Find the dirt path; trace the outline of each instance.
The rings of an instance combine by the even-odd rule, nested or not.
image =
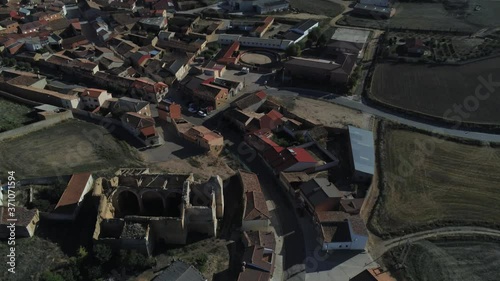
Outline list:
[[[500,230],[491,229],[482,227],[464,226],[459,226],[455,227],[444,227],[410,234],[392,239],[386,240],[384,241],[377,237],[371,237],[371,243],[372,247],[370,251],[371,255],[375,259],[381,256],[386,252],[393,248],[409,243],[430,238],[435,238],[441,236],[448,236],[446,237],[456,236],[460,237],[472,235],[480,235],[498,238],[500,238]]]

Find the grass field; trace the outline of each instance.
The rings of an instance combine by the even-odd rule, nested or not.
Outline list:
[[[327,0],[290,0],[290,6],[303,12],[319,15],[323,15],[331,17],[334,17],[342,13],[344,9],[340,4],[334,3]]]
[[[495,281],[500,280],[500,272],[498,269],[498,262],[500,259],[500,243],[496,242],[470,241],[428,241],[424,240],[411,244],[405,262],[405,269],[392,272],[393,276],[402,281]],[[401,247],[384,256],[384,263],[390,265],[401,262],[401,256],[403,251]]]
[[[27,123],[34,121],[34,119],[27,115],[33,110],[27,106],[4,99],[0,97],[0,132],[2,132],[20,127]]]
[[[394,129],[383,126],[379,149],[381,177],[379,184],[380,194],[368,224],[370,230],[379,236],[385,236],[389,234],[398,236],[407,233],[444,225],[479,225],[498,228],[500,224],[500,192],[498,192],[498,182],[500,182],[500,148],[494,147],[460,143],[453,140],[446,140],[403,129]]]
[[[135,166],[140,165],[136,151],[123,141],[118,141],[103,127],[81,121],[72,120],[16,138],[0,142],[0,170],[5,171],[15,170],[17,179],[40,176],[61,175],[82,171],[93,171],[114,169],[118,167]]]
[[[500,107],[500,89],[496,85],[500,79],[500,58],[496,58],[457,66],[435,66],[420,64],[399,64],[382,63],[376,66],[373,76],[369,97],[386,105],[421,114],[456,122],[500,125],[500,121],[498,108]],[[493,82],[491,87],[492,91],[488,96],[488,88],[481,83],[480,79],[488,80],[490,75]],[[479,93],[480,99],[476,98],[476,87],[482,87]],[[463,112],[455,110],[455,105],[461,107]]]
[[[1,254],[0,261],[5,268],[0,273],[0,280],[7,281],[18,281],[37,280],[39,279],[35,276],[46,270],[48,270],[60,264],[64,264],[68,262],[68,258],[61,250],[57,244],[35,236],[31,238],[16,239],[16,273],[14,274],[7,271],[8,266],[6,264],[8,260],[6,256],[9,252],[9,247],[6,242],[4,243],[0,243],[0,250]]]

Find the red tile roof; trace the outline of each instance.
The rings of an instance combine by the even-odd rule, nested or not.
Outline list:
[[[268,211],[265,198],[262,192],[246,192],[245,197],[246,195],[246,204],[245,209],[244,220],[253,220],[270,219],[269,209]]]
[[[239,178],[241,183],[243,187],[243,192],[260,192],[262,191],[260,183],[258,178],[256,174],[251,172],[243,171],[245,170],[239,170],[238,173]]]
[[[298,162],[317,162],[315,158],[311,156],[312,155],[303,148],[297,147],[293,147],[295,148],[290,148],[289,150],[291,149],[295,152],[291,154],[294,155]]]
[[[156,134],[156,131],[154,126],[151,126],[147,127],[140,129],[141,134],[146,137],[153,136],[157,135]]]
[[[86,89],[85,89],[82,95],[83,96],[89,96],[94,98],[98,98],[103,92],[106,92],[106,90],[92,88],[88,88]]]
[[[55,208],[56,209],[60,207],[71,205],[75,205],[79,203],[81,197],[84,191],[85,187],[91,176],[91,173],[81,173],[77,174],[73,174],[65,190]]]
[[[267,96],[267,95],[264,91],[260,91],[255,94],[255,95],[261,99],[261,100],[266,98]]]
[[[265,115],[269,117],[270,119],[271,117],[271,120],[275,121],[280,119],[284,116],[281,113],[273,109],[274,110],[272,110]]]
[[[278,153],[284,150],[285,148],[280,146],[273,141],[271,139],[264,136],[259,136],[260,139],[267,144],[268,144],[268,146],[274,149]]]

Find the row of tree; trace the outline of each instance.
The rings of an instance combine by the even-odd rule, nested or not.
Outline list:
[[[320,47],[324,47],[327,44],[328,40],[325,34],[320,31],[322,30],[318,27],[313,29],[312,29],[307,36],[306,41],[302,40],[302,41],[295,44],[290,45],[285,51],[287,56],[300,56],[304,48]]]

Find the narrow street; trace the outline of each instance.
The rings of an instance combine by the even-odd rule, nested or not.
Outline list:
[[[305,257],[305,247],[303,237],[302,230],[295,212],[292,205],[277,183],[277,179],[272,172],[268,169],[260,158],[255,155],[249,155],[248,148],[244,148],[242,137],[225,126],[221,125],[218,129],[221,131],[228,143],[227,148],[231,155],[251,171],[258,175],[262,188],[267,200],[272,202],[274,209],[271,210],[271,214],[276,217],[272,221],[274,227],[277,233],[278,239],[283,239],[283,250],[280,254],[284,256],[283,261],[283,272],[295,265],[300,265],[304,263]]]

